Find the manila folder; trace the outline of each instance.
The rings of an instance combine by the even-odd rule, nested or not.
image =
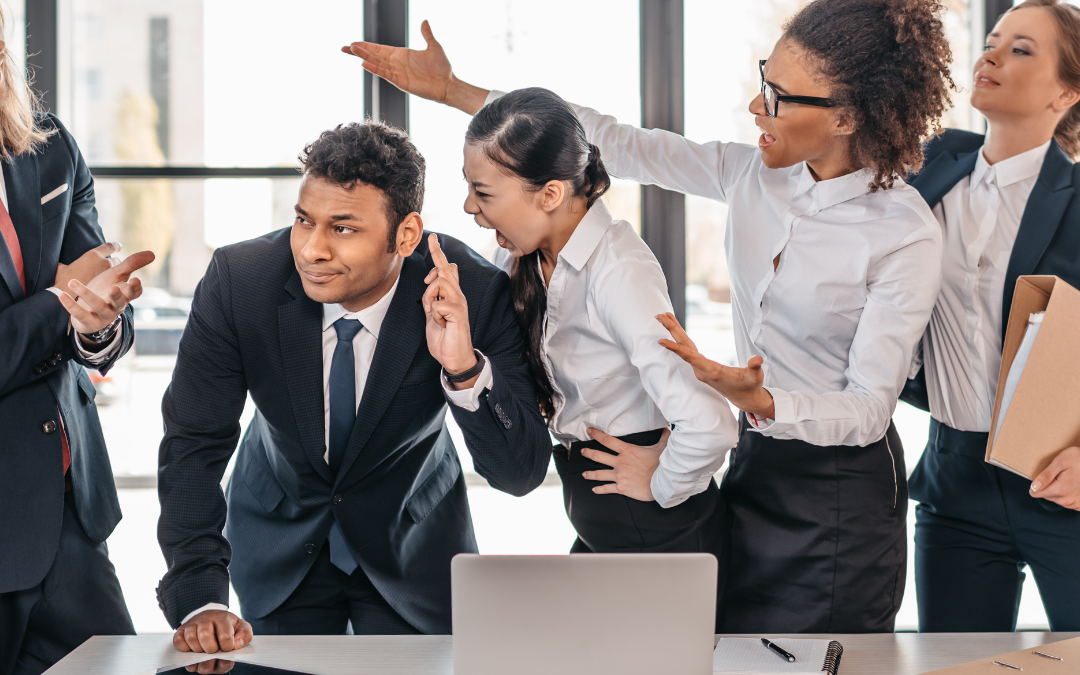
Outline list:
[[[1037,646],[997,656],[986,658],[956,666],[929,672],[923,675],[998,675],[1019,674],[1020,670],[1015,670],[1009,666],[1022,670],[1024,675],[1075,675],[1080,665],[1080,638],[1071,639]],[[964,639],[960,634],[959,639]]]

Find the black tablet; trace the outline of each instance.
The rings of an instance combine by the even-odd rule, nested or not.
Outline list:
[[[311,673],[281,669],[272,667],[222,659],[214,659],[187,666],[161,668],[157,671],[157,675],[189,675],[193,673],[202,673],[209,675],[314,675]]]

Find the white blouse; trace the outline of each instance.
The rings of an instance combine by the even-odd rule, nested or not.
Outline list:
[[[974,170],[955,185],[933,210],[944,233],[943,287],[923,341],[923,355],[928,397],[932,416],[939,421],[961,431],[986,432],[990,430],[1002,352],[1001,320],[1004,287],[1009,261],[1029,197],[1035,185],[1049,147],[1049,141],[1037,147],[992,165],[987,163],[980,147]]]
[[[548,285],[542,356],[555,390],[555,413],[549,426],[556,439],[568,447],[575,441],[591,441],[586,430],[591,426],[616,437],[675,425],[651,482],[652,495],[663,508],[673,506],[704,490],[723,463],[727,451],[737,443],[738,425],[725,399],[710,387],[698,381],[689,365],[657,343],[661,339],[670,337],[655,316],[672,310],[664,274],[656,258],[627,222],[615,220],[600,200],[589,209],[560,253]],[[494,263],[509,273],[514,258],[501,247],[494,256]]]
[[[731,282],[732,308],[737,353],[742,365],[754,354],[764,357],[765,385],[775,400],[775,417],[756,431],[773,438],[802,440],[819,446],[871,444],[883,437],[940,289],[942,238],[939,224],[918,192],[898,179],[893,190],[869,191],[870,172],[865,170],[826,181],[815,181],[805,163],[782,169],[767,169],[756,146],[734,143],[694,143],[674,133],[628,126],[588,108],[574,106],[590,141],[600,148],[605,165],[613,175],[721,201],[729,205],[725,245]],[[781,255],[775,272],[772,260]]]

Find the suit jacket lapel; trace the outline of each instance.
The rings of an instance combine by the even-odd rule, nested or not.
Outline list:
[[[916,188],[930,207],[935,207],[948,192],[961,180],[973,171],[978,155],[978,150],[972,152],[956,154],[949,152],[942,152],[932,161],[911,181],[911,185]]]
[[[1073,162],[1059,147],[1056,140],[1052,140],[1036,183],[1028,200],[1011,254],[1003,293],[1002,334],[1004,338],[1016,282],[1019,276],[1033,274],[1047,247],[1060,226],[1074,192],[1072,185]]]
[[[315,470],[326,480],[332,484],[334,477],[324,458],[325,449],[325,410],[323,386],[322,335],[322,306],[306,296],[298,274],[294,270],[285,287],[294,300],[279,306],[278,326],[281,350],[295,421],[304,450]]]
[[[358,410],[356,422],[338,476],[339,480],[346,475],[357,458],[361,457],[361,471],[366,472],[379,458],[375,453],[369,452],[362,455],[362,451],[408,371],[417,350],[426,340],[425,319],[420,300],[426,287],[423,281],[425,271],[418,254],[404,260],[398,288],[385,316]]]
[[[8,211],[19,239],[24,265],[24,272],[27,286],[26,295],[33,295],[40,287],[45,288],[53,282],[55,269],[51,270],[45,287],[38,283],[38,275],[41,270],[42,231],[41,222],[40,187],[38,177],[37,156],[33,153],[25,153],[18,156],[10,163],[3,163],[4,180],[8,197]]]

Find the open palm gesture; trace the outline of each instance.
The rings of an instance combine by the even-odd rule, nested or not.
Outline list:
[[[422,51],[367,42],[355,42],[341,48],[342,52],[362,58],[364,69],[411,94],[461,109],[473,115],[484,103],[488,92],[464,83],[455,77],[450,63],[441,45],[435,38],[428,22],[424,21],[420,27],[427,47]]]

